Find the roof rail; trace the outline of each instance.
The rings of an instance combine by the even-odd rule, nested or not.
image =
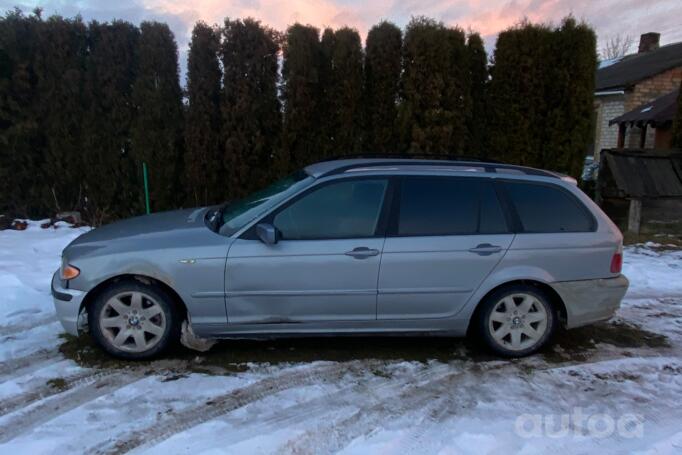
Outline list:
[[[347,159],[380,159],[384,158],[389,159],[421,159],[436,160],[459,161],[473,162],[492,163],[503,163],[496,160],[474,156],[464,155],[439,154],[421,153],[358,153],[354,154],[336,155],[322,159],[321,162],[332,161]]]
[[[484,161],[473,161],[461,160],[441,160],[445,163],[450,162],[450,164],[467,164],[483,168],[485,172],[496,173],[500,170],[506,169],[519,171],[527,175],[531,175],[549,177],[560,178],[559,174],[549,171],[517,165],[508,164]],[[404,160],[400,161],[388,159],[384,161],[378,161],[360,162],[351,164],[343,165],[328,171],[321,175],[322,177],[327,176],[340,174],[353,169],[374,167],[407,165],[414,166],[434,166],[438,160],[416,159],[409,163]]]

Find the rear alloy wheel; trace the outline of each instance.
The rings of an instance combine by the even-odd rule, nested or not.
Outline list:
[[[179,323],[175,306],[169,296],[160,288],[135,282],[118,282],[98,297],[89,312],[89,322],[94,338],[106,351],[118,357],[130,359],[140,359],[152,357],[165,349],[170,342],[177,339],[179,335]]]
[[[541,291],[530,286],[518,285],[496,292],[486,300],[479,322],[483,337],[488,345],[497,353],[509,357],[520,357],[534,353],[546,343],[554,332],[556,319],[555,312],[548,299]]]

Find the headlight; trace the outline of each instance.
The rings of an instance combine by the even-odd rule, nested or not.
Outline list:
[[[75,278],[80,275],[80,270],[72,265],[68,264],[63,260],[62,265],[60,269],[60,278],[63,280],[70,280]]]

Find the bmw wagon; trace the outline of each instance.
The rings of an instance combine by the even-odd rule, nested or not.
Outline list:
[[[67,332],[76,335],[86,330],[106,352],[121,358],[140,359],[159,355],[187,333],[198,339],[336,335],[423,334],[478,337],[493,351],[502,356],[527,356],[548,343],[558,328],[570,329],[612,317],[627,289],[628,281],[622,274],[622,235],[615,225],[572,179],[550,171],[492,162],[382,158],[332,160],[313,164],[243,199],[217,206],[152,214],[109,224],[79,236],[63,252],[62,265],[52,278],[52,292],[57,314]]]

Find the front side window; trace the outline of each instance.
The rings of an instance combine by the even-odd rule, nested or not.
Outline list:
[[[220,219],[221,232],[226,235],[232,235],[252,220],[263,213],[269,207],[271,207],[278,202],[295,193],[313,182],[314,178],[309,176],[303,171],[297,171],[297,172],[273,183],[267,187],[259,191],[253,193],[240,200],[225,204],[219,211]]]
[[[387,179],[354,179],[330,183],[313,190],[283,209],[274,216],[273,224],[280,231],[282,240],[335,239],[373,237],[376,232],[388,183]]]
[[[504,215],[496,195],[492,182],[483,179],[473,178],[431,177],[406,177],[401,181],[400,200],[396,231],[397,236],[434,236],[491,234],[504,233],[508,231]]]
[[[517,213],[521,223],[523,232],[530,233],[588,232],[593,230],[594,221],[585,208],[575,197],[564,190],[550,185],[524,182],[504,182],[503,187]]]

